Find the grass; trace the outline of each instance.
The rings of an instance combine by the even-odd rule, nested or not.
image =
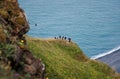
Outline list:
[[[72,42],[70,43],[66,41],[62,40],[48,39],[43,39],[33,38],[27,37],[29,49],[31,50],[36,57],[42,59],[43,63],[45,63],[46,67],[46,76],[50,79],[120,79],[120,78],[119,74],[115,73],[111,68],[104,64],[100,62],[93,60],[91,60],[87,58],[76,44]]]

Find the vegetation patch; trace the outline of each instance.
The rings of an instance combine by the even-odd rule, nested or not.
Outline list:
[[[66,41],[62,40],[52,39],[45,39],[31,38],[27,36],[28,44],[30,50],[35,52],[33,53],[37,58],[41,58],[45,64],[46,66],[46,76],[50,79],[119,79],[120,77],[120,75],[118,74],[114,71],[108,66],[105,64],[95,60],[92,60],[86,57],[81,50],[76,44],[72,42],[70,43]]]

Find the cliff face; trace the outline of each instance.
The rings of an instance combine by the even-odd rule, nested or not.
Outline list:
[[[14,41],[11,39],[13,38],[9,38],[10,35],[10,37],[16,36],[16,40],[18,37],[19,40],[19,37],[26,33],[29,29],[29,25],[25,17],[24,11],[20,8],[19,7],[19,6],[16,0],[4,0],[0,1],[0,19],[1,27],[0,28],[4,28],[5,31],[6,29],[6,31],[9,36],[6,36],[10,39],[11,42],[12,40],[14,43],[15,39]],[[0,40],[6,42],[8,41],[5,40]]]
[[[8,73],[8,72],[12,74],[11,77],[13,79],[25,79],[23,78],[33,79],[35,78],[44,79],[44,73],[45,67],[43,63],[39,59],[35,58],[29,50],[28,51],[27,45],[27,41],[24,35],[25,34],[29,31],[29,25],[26,18],[24,11],[19,7],[17,0],[0,0],[0,71],[1,69],[3,70]],[[14,78],[15,73],[18,76]],[[2,74],[0,74],[1,78],[2,76]],[[3,75],[7,77],[7,75]]]

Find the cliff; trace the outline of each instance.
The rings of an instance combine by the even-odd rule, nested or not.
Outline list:
[[[101,62],[94,60],[92,60],[86,57],[79,47],[78,47],[76,43],[72,42],[69,43],[68,41],[59,39],[48,39],[32,38],[27,36],[28,44],[28,48],[32,51],[34,51],[34,55],[38,58],[41,58],[44,63],[45,63],[46,67],[46,77],[48,77],[50,79],[120,79],[120,75],[113,70],[107,65]]]
[[[2,78],[11,79],[39,79],[44,79],[45,66],[41,61],[41,60],[34,57],[27,47],[27,41],[24,35],[25,34],[29,31],[29,25],[26,18],[24,11],[19,7],[17,0],[1,0],[0,3],[0,72],[4,72],[5,73],[0,73],[0,79]]]
[[[95,60],[91,60],[84,55],[84,54],[79,47],[75,43],[66,41],[67,40],[55,39],[48,39],[32,38],[26,35],[25,35],[29,30],[29,25],[25,16],[25,14],[23,10],[19,7],[17,0],[0,0],[0,79],[45,79],[46,76],[46,79],[120,79],[120,75],[118,74],[105,64],[102,63]],[[45,65],[46,67],[46,73],[45,70]]]

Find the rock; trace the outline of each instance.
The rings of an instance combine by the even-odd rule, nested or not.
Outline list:
[[[4,29],[2,28],[0,28],[0,43],[5,43],[6,41],[6,37],[7,37],[5,33],[4,34]]]
[[[26,57],[25,62],[26,64],[31,65],[32,64],[32,60],[30,58]]]
[[[31,74],[32,75],[36,74],[36,70],[37,71],[35,67],[33,65],[29,65],[25,64],[24,71]]]
[[[22,57],[25,57],[25,64],[24,71],[34,76],[36,75],[36,76],[40,78],[40,76],[41,78],[44,73],[42,72],[45,72],[45,67],[43,63],[42,64],[41,60],[38,59],[33,57],[33,55],[27,50],[24,51],[24,56]]]
[[[30,79],[34,79],[38,78],[40,79],[44,79],[45,71],[45,66],[40,59],[35,58],[33,55],[26,46],[26,44],[27,40],[25,39],[24,34],[25,34],[29,31],[29,27],[30,28],[24,11],[20,8],[19,7],[17,0],[0,0],[0,63],[9,64],[9,66],[6,66],[5,69],[11,69],[12,72],[14,70],[18,75],[23,77],[22,79],[26,78],[26,75],[29,74],[30,74]],[[1,67],[5,65],[1,65],[0,68],[3,68]],[[2,44],[3,43],[5,44]]]

